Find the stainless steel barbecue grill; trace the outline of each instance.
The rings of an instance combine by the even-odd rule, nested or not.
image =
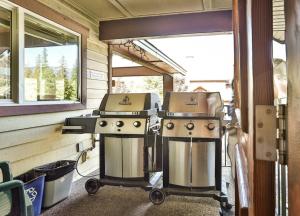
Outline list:
[[[160,119],[157,114],[161,107],[159,98],[156,94],[148,93],[131,93],[127,94],[106,94],[101,103],[99,110],[94,111],[93,116],[89,117],[70,118],[66,120],[64,133],[91,133],[100,134],[100,179],[91,179],[87,181],[86,186],[87,191],[91,194],[96,193],[99,187],[105,185],[116,185],[140,187],[147,189],[151,189],[158,181],[162,174],[162,147],[157,138],[160,126]]]
[[[212,197],[220,201],[225,208],[230,208],[227,198],[222,191],[222,171],[221,167],[222,149],[222,130],[223,104],[219,93],[207,92],[170,92],[165,95],[163,107],[159,114],[162,119],[161,124],[161,138],[163,142],[163,187],[152,190],[150,194],[150,199],[153,203],[158,204],[163,203],[165,195],[183,195]]]

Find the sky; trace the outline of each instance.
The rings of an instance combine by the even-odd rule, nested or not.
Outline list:
[[[152,39],[148,41],[153,44],[172,59],[184,68],[187,72],[187,80],[231,80],[233,76],[233,66],[234,62],[233,47],[233,34],[224,34],[222,35],[212,35],[185,37],[170,38],[158,39]]]

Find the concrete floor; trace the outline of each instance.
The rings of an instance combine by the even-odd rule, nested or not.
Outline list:
[[[216,201],[210,198],[186,197],[178,196],[171,196],[167,197],[164,203],[158,206],[151,203],[148,197],[149,193],[139,188],[130,188],[118,187],[104,186],[93,196],[89,196],[85,190],[84,186],[86,181],[89,178],[83,178],[73,183],[70,197],[50,209],[43,212],[42,216],[82,216],[80,215],[95,216],[153,216],[215,216],[219,215],[219,202]],[[231,167],[222,167],[223,184],[228,186],[227,190],[229,201],[229,203],[234,205],[235,200],[234,185],[231,172]],[[223,156],[222,165],[230,166],[231,164],[228,155],[225,164],[225,155],[226,153],[224,145],[222,150]],[[232,210],[225,215],[227,216],[234,215],[234,206]],[[99,172],[96,171],[94,174]]]
[[[50,209],[44,211],[43,216],[54,216],[52,215],[65,216],[69,215],[76,216],[87,215],[91,216],[95,215],[112,216],[172,216],[214,216],[219,215],[219,203],[211,198],[206,198],[171,196],[167,197],[164,203],[158,206],[154,205],[149,201],[148,196],[149,193],[137,188],[130,188],[118,187],[104,186],[93,196],[89,196],[85,191],[84,186],[86,179],[83,178],[73,184],[71,196]],[[231,203],[234,203],[234,189],[233,184],[230,184],[229,189],[230,199]],[[227,181],[231,179],[230,174],[230,168],[225,168],[224,172],[224,179]],[[227,215],[233,215],[233,211],[232,211]]]

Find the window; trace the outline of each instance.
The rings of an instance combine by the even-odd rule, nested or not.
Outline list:
[[[7,99],[11,99],[11,13],[9,10],[0,7],[0,100]]]
[[[74,21],[40,3],[35,1],[30,4],[29,1],[17,1],[18,5],[7,0],[0,1],[0,117],[4,116],[75,110],[86,108],[86,57],[88,29]]]
[[[25,15],[25,50],[24,54],[25,60],[24,81],[25,91],[25,101],[49,101],[62,100],[79,101],[78,87],[79,83],[79,36],[61,29],[29,15]]]

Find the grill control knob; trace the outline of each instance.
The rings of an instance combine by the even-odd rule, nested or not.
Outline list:
[[[140,121],[136,121],[133,123],[134,127],[138,127],[137,128],[141,126],[141,122]]]
[[[187,124],[186,125],[187,130],[193,130],[194,128],[194,123],[191,123],[191,122]]]
[[[215,124],[213,123],[209,123],[207,126],[208,130],[212,130],[211,131],[215,129]]]
[[[116,124],[117,127],[122,127],[124,124],[124,122],[122,121],[117,121]]]
[[[107,124],[107,122],[103,120],[104,121],[100,121],[99,123],[100,127],[105,127]]]
[[[170,122],[166,124],[167,129],[171,130],[172,129],[174,128],[174,123]]]

